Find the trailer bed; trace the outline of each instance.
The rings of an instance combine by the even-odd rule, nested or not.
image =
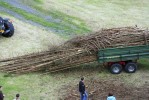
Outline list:
[[[98,56],[98,61],[99,63],[114,62],[124,61],[133,60],[137,60],[141,58],[145,58],[149,57],[149,45],[142,45],[138,46],[132,46],[124,47],[112,48],[108,48],[100,50],[99,49]]]

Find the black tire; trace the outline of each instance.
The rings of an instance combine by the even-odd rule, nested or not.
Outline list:
[[[7,27],[6,31],[7,30],[9,29],[10,31],[7,33],[2,34],[2,36],[6,37],[10,37],[13,36],[14,32],[14,27],[12,23],[8,21],[6,22],[5,23],[5,24]]]
[[[113,74],[120,74],[122,71],[122,65],[118,63],[113,64],[110,68],[110,72]]]
[[[127,63],[125,67],[125,71],[128,73],[132,73],[136,72],[137,68],[137,64],[132,62],[128,62],[130,63]]]

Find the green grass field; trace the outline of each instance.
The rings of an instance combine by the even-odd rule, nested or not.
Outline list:
[[[90,32],[90,31],[83,21],[81,19],[69,16],[63,13],[57,12],[59,11],[47,12],[54,18],[60,19],[63,21],[59,22],[49,22],[38,16],[27,12],[21,9],[15,7],[5,2],[1,1],[0,2],[0,6],[1,6],[10,10],[20,15],[26,19],[26,20],[30,20],[39,24],[45,27],[47,27],[51,28],[55,30],[59,30],[64,31],[63,34],[67,36],[67,35],[72,34],[77,34]],[[75,23],[78,22],[80,23]],[[61,36],[63,36],[62,34]]]
[[[93,31],[98,30],[102,28],[116,27],[125,26],[132,26],[137,25],[141,27],[148,27],[148,22],[149,14],[148,10],[149,8],[148,4],[149,4],[148,0],[135,0],[137,1],[129,0],[122,1],[120,0],[111,0],[113,1],[105,0],[82,0],[84,1],[76,0],[53,0],[43,0],[43,3],[37,5],[40,5],[43,9],[48,10],[53,9],[53,8],[65,13],[73,16],[78,17],[84,20]]]
[[[48,50],[53,47],[56,46],[61,45],[65,40],[59,36],[52,32],[48,31],[44,30],[46,29],[36,27],[36,26],[31,25],[25,22],[19,20],[9,15],[4,13],[0,13],[0,17],[1,16],[5,18],[10,18],[12,20],[15,27],[15,31],[14,36],[13,36],[10,38],[5,38],[1,36],[0,39],[0,48],[2,52],[0,52],[0,59],[2,59],[10,57],[14,57],[30,53],[38,52]]]
[[[62,23],[58,24],[59,23],[49,23],[44,20],[38,16],[26,12],[20,9],[17,9],[11,5],[0,1],[0,6],[4,7],[19,14],[24,18],[40,24],[44,26],[52,27],[52,28],[65,30],[67,34],[58,34],[51,31],[47,31],[42,27],[32,25],[29,23],[20,20],[10,15],[0,11],[0,16],[4,17],[8,17],[12,19],[15,27],[15,34],[13,37],[9,38],[0,37],[0,59],[36,52],[47,50],[55,45],[59,45],[70,38],[69,35],[76,36],[71,34],[75,34],[79,35],[86,34],[91,31],[96,31],[102,28],[119,27],[132,26],[137,25],[140,27],[149,27],[149,0],[110,0],[112,1],[106,0],[19,0],[23,3],[30,6],[38,11],[51,16],[62,20]],[[119,79],[124,81],[127,85],[142,86],[146,82],[148,82],[148,77],[143,77],[148,75],[149,67],[148,59],[140,59],[139,62],[139,69],[136,73],[132,74],[128,74],[124,72],[118,75],[113,75],[106,70],[101,71],[97,68],[92,66],[86,67],[82,67],[62,72],[52,74],[44,75],[40,75],[43,73],[31,73],[23,75],[15,76],[8,75],[5,73],[0,73],[0,85],[2,85],[4,94],[6,95],[5,100],[12,100],[17,92],[21,94],[21,100],[58,100],[65,92],[63,94],[59,94],[59,91],[63,88],[68,85],[76,86],[81,77],[83,76],[88,80],[94,77],[98,79],[102,78],[106,80],[111,78],[114,79]],[[76,29],[71,28],[69,25],[72,25],[76,27]]]
[[[99,80],[101,79],[105,80],[112,79],[118,79],[123,82],[128,86],[134,86],[138,87],[142,86],[147,82],[149,82],[148,79],[148,74],[149,70],[148,69],[144,69],[144,67],[140,66],[139,70],[136,73],[132,74],[128,74],[124,72],[118,75],[113,75],[106,70],[106,69],[101,71],[96,67],[91,66],[87,67],[82,67],[75,69],[70,70],[52,74],[42,75],[42,73],[33,73],[22,75],[17,76],[9,75],[2,73],[0,75],[1,84],[3,87],[3,91],[5,95],[6,95],[5,100],[11,100],[14,98],[15,94],[20,93],[21,95],[21,100],[32,100],[33,98],[37,100],[60,100],[58,99],[63,97],[62,96],[67,94],[67,92],[64,92],[68,89],[63,87],[72,86],[76,86],[78,83],[80,79],[80,77],[84,76],[86,80],[90,80],[93,78]],[[146,65],[149,66],[149,64]]]

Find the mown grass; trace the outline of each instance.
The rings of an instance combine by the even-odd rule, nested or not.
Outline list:
[[[5,74],[1,73],[0,76],[0,85],[3,85],[3,91],[6,96],[6,100],[12,100],[17,92],[21,94],[21,100],[57,100],[59,96],[57,91],[60,91],[63,87],[71,85],[71,86],[75,86],[78,82],[80,79],[80,77],[84,76],[87,81],[91,78],[95,78],[94,77],[98,79],[103,78],[106,80],[111,79],[118,79],[122,80],[127,83],[134,85],[139,86],[143,85],[147,80],[148,82],[148,78],[141,78],[143,77],[147,75],[148,75],[148,70],[149,66],[148,59],[143,59],[139,60],[139,69],[136,73],[130,74],[123,72],[121,74],[117,75],[112,75],[107,69],[100,71],[94,67],[90,66],[86,69],[86,65],[81,67],[81,68],[76,69],[72,69],[70,72],[68,71],[61,72],[53,74],[42,76],[39,73],[35,74],[29,74],[11,77],[4,77]],[[148,7],[145,6],[144,8],[140,8],[134,9],[136,8],[132,9],[130,4],[129,8],[131,11],[124,10],[129,6],[123,5],[125,4],[119,4],[120,0],[115,0],[118,2],[115,4],[108,3],[109,0],[105,1],[106,2],[102,4],[104,5],[98,6],[101,2],[101,0],[87,0],[90,1],[87,5],[91,5],[91,7],[82,9],[83,8],[79,8],[81,6],[76,6],[74,5],[73,9],[77,8],[81,9],[82,12],[85,9],[90,12],[84,14],[84,16],[83,16],[79,15],[79,13],[75,15],[85,19],[89,21],[96,21],[92,23],[91,23],[94,28],[96,26],[96,23],[100,23],[100,26],[106,26],[104,27],[124,25],[122,26],[128,25],[132,25],[138,23],[142,25],[143,26],[148,26],[148,11]],[[26,33],[30,32],[29,31],[28,29],[34,29],[30,27],[28,28],[28,24],[24,30],[24,31],[28,30],[24,34],[17,38],[5,39],[1,40],[1,47],[5,47],[6,48],[2,50],[1,54],[3,53],[5,55],[12,50],[10,44],[15,44],[17,48],[18,49],[23,50],[25,49],[20,47],[24,44],[16,45],[15,43],[21,42],[22,40],[26,40],[24,42],[29,39],[32,32],[26,36]],[[59,12],[56,12],[56,14],[53,14],[55,18],[59,18],[60,14]],[[70,7],[72,7],[74,3],[72,3],[67,0],[62,0],[71,4]],[[69,18],[69,16],[65,16],[64,19],[66,22]],[[16,40],[19,39],[20,37],[20,41],[15,42],[16,41],[12,42],[12,40]],[[40,36],[35,38],[36,40],[41,38],[40,37]],[[92,7],[95,5],[95,9],[93,10]],[[77,0],[69,0],[72,1],[77,2]],[[129,1],[126,0],[125,3],[126,1],[129,5]],[[48,12],[44,12],[50,14],[49,10]],[[23,29],[20,27],[18,27],[18,29]],[[22,31],[19,31],[17,35],[20,35],[18,34]],[[29,44],[34,41],[28,41],[30,43]],[[87,19],[84,17],[85,16],[88,17]],[[38,42],[40,41],[36,41],[34,42]],[[25,46],[29,46],[27,45],[25,44]],[[135,7],[138,6],[137,4]],[[76,10],[79,12],[78,9]],[[45,41],[45,39],[42,40]],[[39,47],[39,45],[36,46]],[[6,51],[8,52],[3,52]]]
[[[129,26],[133,26],[138,25],[138,27],[148,27],[149,25],[148,26],[149,19],[148,21],[149,15],[149,11],[148,13],[149,5],[149,1],[147,0],[139,0],[135,1],[131,0],[111,0],[113,1],[105,0],[64,0],[43,0],[43,3],[41,4],[44,10],[45,9],[52,9],[52,8],[68,14],[72,16],[78,17],[81,19],[85,20],[88,25],[91,29],[95,31],[100,29],[103,28],[122,27]]]
[[[38,9],[39,11],[43,12],[48,15],[50,15],[54,18],[56,18],[61,19],[63,24],[68,25],[74,25],[75,28],[79,30],[76,32],[83,34],[87,34],[81,31],[84,30],[86,32],[90,32],[89,26],[88,28],[86,24],[83,20],[82,20],[78,18],[73,16],[67,15],[59,11],[52,9],[54,10],[49,10],[49,11],[44,9],[40,6],[36,6],[38,5],[34,6],[34,8]]]
[[[15,31],[14,35],[10,38],[7,38],[0,36],[0,50],[3,52],[0,52],[0,59],[2,59],[6,58],[19,56],[35,52],[39,52],[47,50],[54,47],[54,46],[58,46],[62,44],[64,41],[64,39],[57,34],[54,33],[50,31],[47,31],[42,28],[37,27],[28,23],[26,23],[23,21],[19,20],[8,14],[3,12],[0,12],[0,16],[4,18],[10,18],[13,22],[13,26],[14,24]]]
[[[88,76],[84,75],[86,74],[84,73],[90,72],[89,70],[86,72],[86,70],[84,70],[80,69],[82,70],[77,71],[79,70],[73,71],[69,71],[46,75],[40,75],[43,73],[38,73],[22,75],[16,76],[4,77],[5,74],[4,73],[0,73],[0,77],[1,81],[0,85],[4,86],[3,87],[3,93],[6,95],[5,100],[12,100],[14,97],[16,93],[20,93],[21,97],[21,100],[32,100],[33,97],[34,99],[35,100],[60,100],[58,99],[62,97],[61,96],[66,94],[66,92],[61,92],[61,94],[59,94],[59,91],[66,91],[67,89],[68,88],[62,89],[65,86],[72,84],[77,85],[79,81],[81,76],[84,76],[89,78],[90,73],[88,73]],[[71,73],[74,72],[74,74]],[[94,73],[93,73],[94,75],[96,74]]]
[[[38,4],[31,1],[28,2],[27,0],[21,0],[25,3],[34,7],[40,11],[46,10],[46,14],[48,12],[52,12],[52,10],[61,12],[70,16],[73,16],[77,18],[81,19],[87,23],[87,27],[88,25],[90,28],[90,30],[97,31],[101,29],[102,28],[124,27],[129,26],[133,26],[137,25],[139,27],[149,27],[148,21],[149,15],[149,10],[148,12],[149,6],[149,1],[147,0],[136,0],[138,1],[130,0],[111,0],[113,1],[105,0],[63,0],[43,0],[41,5],[39,2]]]
[[[2,6],[15,12],[21,15],[27,19],[27,20],[31,20],[35,22],[39,23],[44,26],[47,27],[45,26],[49,27],[58,28],[62,29],[63,28],[59,26],[55,23],[49,23],[43,20],[43,19],[32,14],[30,14],[25,11],[14,7],[5,2],[0,1],[0,6]]]
[[[18,92],[24,89],[23,84],[25,81],[23,78],[21,80],[20,78],[18,79],[14,77],[8,77],[9,75],[6,77],[7,76],[3,73],[0,73],[0,78],[1,82],[0,80],[0,85],[3,86],[3,92],[6,96],[5,95],[5,100],[12,100],[15,96],[15,94],[20,93]],[[18,85],[18,81],[20,84],[21,85]]]
[[[50,73],[47,75],[42,75],[42,73],[36,73],[21,75],[17,76],[13,75],[5,77],[7,75],[3,73],[0,73],[0,78],[1,82],[0,85],[4,86],[3,87],[3,91],[6,96],[6,100],[12,100],[16,93],[20,93],[21,95],[21,100],[32,100],[33,97],[36,100],[59,100],[60,97],[61,99],[63,95],[70,94],[66,92],[68,86],[76,86],[80,80],[81,76],[85,77],[85,81],[88,80],[94,79],[101,80],[99,79],[106,80],[113,80],[115,79],[120,81],[118,82],[122,82],[125,83],[126,86],[143,86],[144,83],[148,81],[146,76],[148,75],[148,71],[139,70],[135,73],[130,74],[123,72],[121,74],[115,75],[111,74],[108,70],[104,69],[102,70],[98,64],[96,63],[91,63],[91,64],[78,67],[70,70],[62,71],[58,73]],[[144,77],[146,78],[141,78]]]
[[[32,0],[36,2],[36,3],[40,3],[41,5],[42,1],[43,0]]]
[[[60,30],[65,31],[63,32],[67,34],[65,35],[73,34],[84,33],[89,32],[89,29],[85,27],[84,28],[85,24],[83,24],[84,26],[82,27],[78,27],[81,25],[77,26],[79,25],[72,23],[70,23],[72,21],[67,21],[68,23],[64,22],[67,20],[66,19],[63,21],[58,23],[56,22],[48,22],[43,19],[43,18],[36,16],[38,15],[31,14],[25,11],[18,8],[14,7],[7,3],[2,1],[0,1],[0,6],[2,6],[15,12],[19,14],[25,18],[25,19],[30,20],[34,22],[38,23],[46,27],[54,28],[54,30]],[[58,13],[57,15],[56,13],[54,17],[58,16]],[[74,27],[74,28],[71,26],[72,24]],[[62,14],[61,12],[61,16],[63,16]],[[63,18],[65,18],[64,16]]]
[[[84,20],[74,16],[72,16],[62,12],[55,9],[44,9],[43,5],[44,1],[44,0],[41,2],[43,3],[39,3],[32,1],[22,0],[23,3],[29,5],[39,11],[45,14],[46,15],[52,16],[54,18],[59,19],[61,20],[63,24],[67,25],[71,25],[74,26],[75,29],[79,29],[78,30],[77,32],[81,34],[85,34],[91,31],[91,29],[87,26],[85,21]],[[83,29],[85,32],[82,32]]]
[[[138,65],[139,69],[144,70],[149,70],[149,59],[148,58],[144,58],[142,60],[141,58],[138,62]]]

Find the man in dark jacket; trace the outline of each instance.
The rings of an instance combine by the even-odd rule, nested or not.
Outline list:
[[[4,100],[4,96],[2,92],[2,86],[0,86],[0,100]]]
[[[82,77],[80,82],[79,83],[79,89],[81,100],[86,100],[87,99],[87,95],[85,91],[84,78]]]

